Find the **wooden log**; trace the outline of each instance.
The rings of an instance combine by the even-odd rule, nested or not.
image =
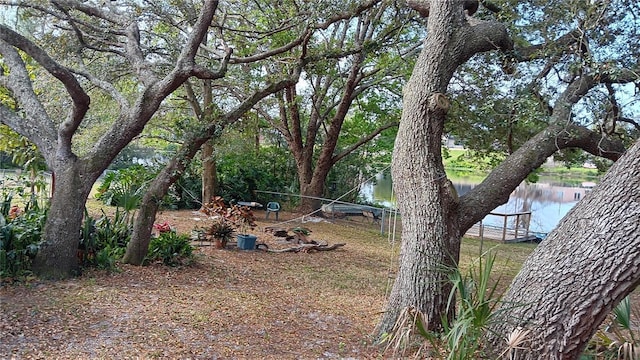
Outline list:
[[[304,252],[306,253],[314,251],[330,251],[346,245],[345,243],[337,243],[332,245],[324,244],[302,244],[298,246],[281,249],[269,249],[268,246],[259,246],[258,249],[264,251],[275,253],[296,252]]]

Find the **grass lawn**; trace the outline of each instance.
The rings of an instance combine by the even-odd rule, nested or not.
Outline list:
[[[6,285],[0,289],[0,358],[83,359],[186,359],[279,359],[382,358],[378,348],[371,346],[369,336],[380,316],[396,270],[399,236],[396,241],[380,234],[374,226],[357,219],[334,222],[308,222],[303,225],[312,230],[311,239],[347,245],[333,251],[306,253],[272,253],[236,250],[232,244],[222,251],[196,242],[196,262],[190,266],[171,268],[155,264],[143,267],[120,265],[119,272],[89,271],[78,278],[56,282],[33,281],[17,285]],[[496,270],[506,287],[534,246],[525,244],[509,245],[485,241],[481,247],[497,251]],[[191,211],[161,212],[157,222],[167,221],[181,232],[188,232],[205,221]],[[482,243],[477,240],[464,240],[461,253],[463,269],[476,259]],[[255,232],[259,239],[273,247],[282,246],[278,239],[260,230],[276,221],[265,222],[263,213],[258,211],[259,227]],[[280,221],[292,218],[293,214],[281,214]],[[282,223],[283,228],[296,225]]]
[[[467,177],[473,177],[480,181],[486,177],[486,173],[490,167],[487,160],[485,165],[486,171],[478,170],[479,163],[477,159],[471,160],[465,158],[466,150],[462,149],[445,149],[449,156],[443,159],[444,166],[447,172],[450,177],[462,176]],[[556,180],[563,180],[569,182],[573,181],[578,185],[581,181],[592,180],[597,180],[601,175],[597,169],[586,168],[578,166],[568,168],[559,163],[555,166],[551,166],[544,164],[540,173],[541,178]]]

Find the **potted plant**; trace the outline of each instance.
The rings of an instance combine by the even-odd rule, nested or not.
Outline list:
[[[211,225],[205,229],[205,235],[208,239],[214,243],[215,248],[220,249],[225,248],[227,244],[233,237],[235,230],[234,225],[228,220],[223,217],[218,217],[220,218],[215,219]]]
[[[255,235],[248,234],[247,230],[256,228],[256,219],[251,208],[235,204],[227,208],[222,197],[216,196],[208,203],[203,205],[201,211],[210,216],[214,215],[217,216],[216,222],[212,226],[220,227],[224,224],[233,228],[237,234],[237,247],[244,250],[250,250],[254,249],[257,238]],[[232,233],[227,235],[232,237]]]
[[[255,217],[251,208],[245,206],[233,205],[229,210],[229,212],[239,230],[237,237],[237,248],[244,250],[254,250],[256,244],[257,236],[247,233],[247,230],[253,229],[257,226]]]

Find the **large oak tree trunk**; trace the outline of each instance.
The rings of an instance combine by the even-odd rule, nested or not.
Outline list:
[[[301,197],[300,204],[297,209],[300,213],[310,214],[312,213],[317,214],[317,210],[321,208],[322,204],[322,200],[318,199],[323,196],[324,186],[316,181],[314,184],[307,184],[301,185],[300,191],[301,193]]]
[[[394,187],[400,212],[403,216],[402,241],[398,273],[383,317],[376,331],[380,335],[390,331],[402,309],[411,306],[425,313],[429,321],[428,327],[437,330],[440,326],[440,317],[444,312],[449,291],[448,270],[457,267],[459,251],[457,230],[449,220],[456,207],[454,190],[445,174],[442,161],[440,142],[447,110],[444,95],[452,73],[449,60],[444,58],[447,42],[435,41],[443,30],[429,27],[429,32],[438,31],[425,41],[424,47],[431,49],[421,53],[410,79],[404,88],[403,112],[393,154],[392,172],[394,180]],[[441,102],[434,101],[437,97]]]
[[[446,115],[450,105],[446,95],[448,85],[457,67],[468,60],[475,53],[499,48],[506,49],[512,46],[504,28],[497,24],[478,22],[471,23],[464,15],[462,3],[450,1],[413,3],[430,6],[427,36],[411,76],[403,91],[403,111],[393,155],[392,173],[398,206],[403,218],[402,241],[398,273],[383,315],[374,333],[379,339],[392,330],[400,312],[407,307],[414,308],[426,314],[429,330],[440,330],[442,316],[452,318],[453,306],[447,314],[447,303],[451,288],[448,275],[451,270],[458,266],[461,231],[459,219],[459,198],[450,181],[446,178],[441,155],[441,141]]]
[[[328,158],[323,161],[319,161],[311,179],[308,179],[309,183],[302,183],[300,187],[300,192],[302,196],[298,210],[304,213],[315,213],[322,207],[322,200],[319,199],[323,197],[325,188],[325,182],[332,165]]]
[[[599,185],[574,207],[564,218],[557,227],[536,249],[525,262],[521,271],[513,281],[503,300],[505,305],[499,311],[502,320],[494,323],[491,334],[494,348],[497,354],[507,348],[503,338],[519,326],[529,331],[526,342],[520,345],[527,350],[517,350],[515,359],[577,359],[599,326],[616,304],[640,284],[640,141],[634,145],[610,170]]]
[[[523,181],[530,172],[543,164],[545,159],[561,148],[579,147],[595,155],[616,160],[623,149],[620,144],[586,128],[566,121],[572,117],[572,107],[599,81],[632,81],[636,75],[622,72],[614,78],[603,74],[582,76],[574,79],[556,101],[548,127],[529,140],[488,175],[482,183],[459,198],[444,173],[440,151],[441,138],[448,102],[446,95],[447,86],[455,69],[476,53],[498,49],[505,50],[513,49],[513,44],[502,24],[479,20],[462,15],[462,2],[416,1],[408,4],[429,17],[427,37],[410,79],[405,87],[403,97],[403,113],[394,151],[392,171],[394,186],[403,220],[402,244],[398,274],[384,314],[376,330],[376,336],[380,337],[391,330],[401,310],[406,307],[412,307],[425,313],[429,320],[428,328],[438,330],[442,316],[452,316],[446,313],[446,302],[449,291],[447,272],[457,264],[460,238],[463,233],[492,210],[507,201],[511,192]]]
[[[156,72],[157,67],[145,57],[147,41],[142,37],[137,21],[106,12],[98,16],[112,26],[109,30],[119,34],[112,44],[123,51],[120,55],[140,81],[137,85],[140,90],[132,104],[110,84],[106,84],[101,75],[91,75],[85,68],[82,75],[55,61],[44,49],[0,23],[0,50],[4,63],[11,69],[2,84],[12,91],[21,112],[15,113],[0,105],[1,121],[36,144],[56,176],[56,184],[43,237],[44,241],[34,261],[33,269],[36,275],[49,278],[62,278],[70,276],[77,265],[75,255],[78,245],[85,201],[95,180],[126,145],[139,134],[167,96],[175,90],[191,76],[210,79],[218,79],[224,76],[232,50],[228,48],[217,72],[195,64],[195,57],[198,47],[208,30],[218,5],[217,0],[206,0],[202,4],[197,20],[193,25],[172,70],[162,76]],[[90,98],[78,80],[77,76],[83,76],[90,82],[109,93],[120,108],[120,113],[103,135],[97,139],[85,157],[79,159],[73,152],[73,137],[84,120],[90,104]],[[33,89],[30,73],[17,49],[26,53],[64,86],[69,97],[63,102],[72,104],[66,118],[53,121]],[[41,8],[43,15],[56,16],[57,10],[66,15],[60,21],[67,24],[77,21],[69,14],[84,15],[87,22],[101,8],[78,2],[71,2],[53,12],[45,7]],[[76,36],[84,37],[79,27],[70,26]]]
[[[77,255],[77,251],[80,239],[80,232],[83,216],[85,203],[95,178],[81,173],[80,162],[75,159],[69,159],[65,161],[59,161],[55,169],[56,183],[42,237],[43,241],[33,262],[32,270],[40,277],[50,279],[60,279],[79,273],[79,265]]]

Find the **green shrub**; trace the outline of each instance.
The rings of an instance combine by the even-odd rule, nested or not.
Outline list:
[[[118,207],[112,219],[103,212],[101,217],[97,219],[92,218],[85,209],[85,215],[81,231],[78,252],[79,259],[81,266],[86,267],[94,266],[100,269],[111,270],[115,269],[116,261],[123,256],[132,233],[132,226],[131,219],[128,212],[120,210]]]
[[[6,217],[0,214],[0,279],[21,277],[30,274],[32,261],[37,253],[39,244],[41,240],[42,230],[46,221],[47,211],[33,206],[32,208],[21,213],[17,213],[12,217]]]
[[[106,174],[97,190],[96,198],[101,201],[106,205],[122,207],[126,210],[132,210],[138,207],[147,185],[157,174],[157,169],[150,168],[140,165],[135,165],[128,168],[117,170]]]
[[[632,305],[629,295],[627,296],[615,307],[607,319],[590,341],[588,348],[582,356],[585,359],[611,359],[632,360],[640,358],[640,310]]]
[[[95,257],[95,267],[104,270],[113,271],[117,269],[116,263],[118,259],[121,259],[124,255],[126,248],[122,247],[117,247],[105,246],[104,248],[100,249],[97,253]]]
[[[5,194],[4,194],[3,198],[0,202],[0,215],[1,215],[5,218],[7,218],[10,210],[13,197],[13,193],[7,193]]]
[[[126,211],[131,211],[139,207],[142,198],[149,184],[159,174],[159,167],[155,166],[134,165],[129,167],[110,172],[106,174],[97,190],[96,198],[106,205],[122,207]],[[194,173],[188,169],[170,188],[167,193],[160,202],[162,207],[173,210],[186,208],[191,209],[200,207],[201,201],[201,180],[199,175]]]
[[[190,263],[193,256],[193,249],[190,243],[190,237],[185,234],[178,234],[174,231],[169,231],[165,232],[161,232],[159,236],[151,239],[147,256],[145,259],[145,263],[160,261],[165,265],[176,266]]]
[[[96,243],[102,248],[108,246],[115,248],[119,247],[126,248],[127,245],[131,237],[133,229],[133,219],[128,211],[124,211],[117,208],[112,219],[103,212],[101,217],[95,221],[96,233]]]
[[[272,200],[273,196],[268,194],[258,193],[255,190],[260,190],[280,192],[285,192],[288,184],[296,179],[291,175],[295,173],[295,168],[288,168],[277,159],[273,157],[268,156],[269,149],[262,149],[260,155],[252,156],[248,156],[242,152],[226,154],[224,157],[219,158],[217,165],[219,187],[217,195],[230,200],[254,200],[265,203]]]

